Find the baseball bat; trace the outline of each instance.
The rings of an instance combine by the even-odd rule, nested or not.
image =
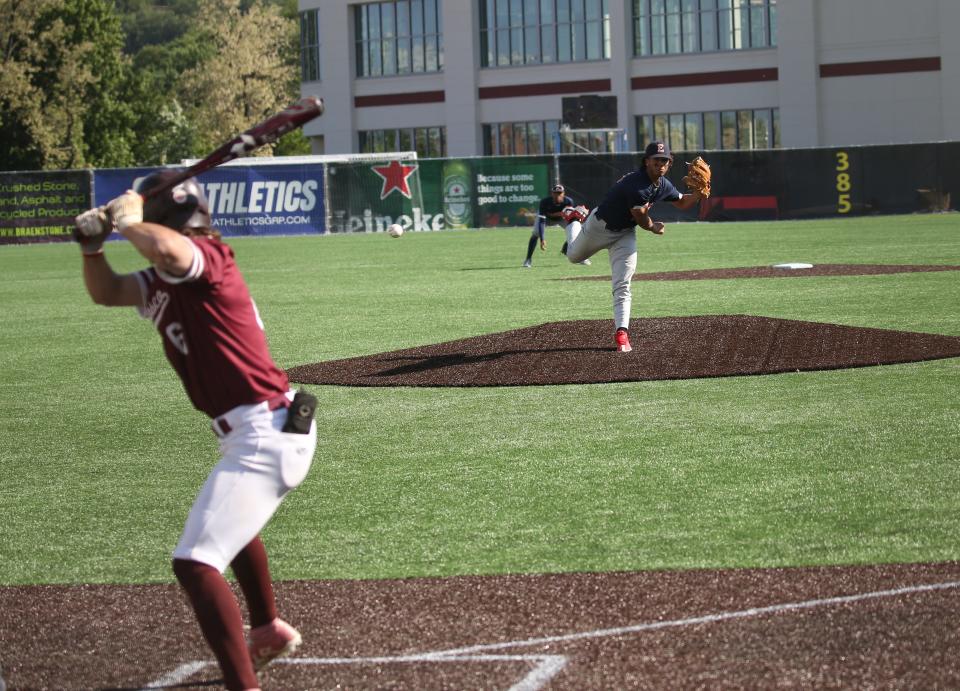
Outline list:
[[[163,185],[151,189],[144,195],[144,199],[152,198],[188,179],[222,164],[248,154],[264,145],[274,143],[283,135],[299,127],[324,113],[324,104],[321,98],[314,96],[308,96],[300,99],[283,110],[233,138],[202,159],[165,181]]]

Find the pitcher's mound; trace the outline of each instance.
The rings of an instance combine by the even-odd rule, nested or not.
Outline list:
[[[615,352],[611,320],[554,322],[517,330],[367,356],[296,366],[287,371],[292,381],[306,384],[360,386],[492,386],[582,384],[765,374],[860,367],[960,357],[960,337],[740,315],[703,316],[634,319],[631,330],[632,353]]]

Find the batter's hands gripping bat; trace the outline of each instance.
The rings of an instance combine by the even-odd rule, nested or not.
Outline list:
[[[264,145],[274,143],[283,135],[300,127],[325,112],[323,100],[313,95],[298,100],[279,113],[250,128],[219,147],[215,151],[169,179],[162,185],[151,189],[144,195],[144,199],[152,198],[188,179],[222,164],[248,154]]]

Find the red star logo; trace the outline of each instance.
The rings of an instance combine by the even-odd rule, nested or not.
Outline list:
[[[380,199],[383,200],[395,189],[399,190],[401,194],[407,198],[411,198],[411,193],[408,182],[409,176],[417,169],[417,165],[405,165],[400,162],[395,160],[384,166],[372,166],[372,170],[383,179],[383,186],[381,192]]]

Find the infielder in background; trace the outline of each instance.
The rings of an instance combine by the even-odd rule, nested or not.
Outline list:
[[[145,177],[137,191],[128,191],[103,207],[85,212],[76,218],[75,236],[83,254],[83,276],[87,290],[97,305],[134,307],[158,329],[167,358],[180,377],[192,404],[210,417],[222,454],[194,503],[173,556],[173,571],[191,603],[204,636],[218,660],[227,689],[258,689],[256,670],[278,656],[294,651],[302,640],[298,631],[278,617],[266,551],[258,535],[289,491],[304,481],[316,447],[315,397],[291,393],[285,372],[272,361],[258,312],[234,259],[233,251],[212,228],[207,203],[200,188],[192,178],[144,202],[142,195],[173,173],[165,171]],[[113,225],[152,266],[134,273],[117,275],[106,259],[102,246]],[[251,627],[249,644],[245,639],[241,609],[222,573],[231,566],[247,603]]]
[[[547,225],[559,225],[563,222],[563,210],[568,207],[573,207],[575,203],[572,198],[566,195],[564,186],[558,183],[552,187],[550,196],[543,198],[540,202],[538,212],[528,244],[526,259],[522,264],[523,268],[531,268],[533,255],[538,242],[542,251],[546,250],[545,230]],[[590,265],[589,259],[579,263]]]
[[[570,262],[579,262],[604,249],[608,249],[611,272],[616,349],[621,352],[632,351],[629,336],[629,325],[632,299],[631,284],[637,261],[635,225],[656,235],[664,235],[666,224],[652,219],[649,214],[652,204],[661,201],[671,202],[677,209],[690,209],[709,194],[710,168],[699,157],[692,163],[684,181],[693,192],[680,193],[666,176],[672,164],[673,158],[667,143],[653,142],[646,147],[642,167],[621,177],[610,189],[601,203],[591,211],[581,207],[567,210],[564,215],[567,222],[567,257]]]

